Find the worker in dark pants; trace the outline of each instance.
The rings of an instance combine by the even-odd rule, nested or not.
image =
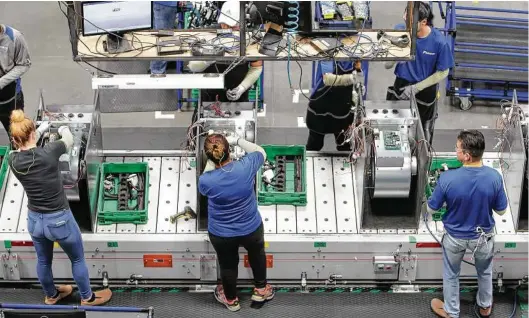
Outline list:
[[[225,102],[244,102],[248,101],[248,91],[255,83],[259,79],[263,69],[261,60],[248,63],[241,63],[235,67],[225,75],[225,80],[224,89],[205,89],[201,90],[201,100],[204,102],[212,102],[216,101]],[[237,1],[231,0],[225,2],[222,6],[218,21],[222,29],[231,29],[234,31],[239,31],[239,21],[240,3]],[[194,73],[224,73],[232,62],[214,61],[191,61],[188,65],[189,70]]]
[[[243,246],[248,252],[248,258],[254,277],[254,289],[251,299],[256,302],[264,302],[270,300],[274,297],[273,289],[266,281],[266,259],[264,243],[264,229],[261,216],[259,212],[255,191],[255,176],[266,160],[266,153],[262,147],[235,136],[225,137],[219,134],[212,134],[207,137],[204,143],[204,151],[208,160],[203,173],[199,178],[198,187],[200,193],[208,198],[208,230],[210,241],[216,252],[220,268],[221,284],[215,290],[214,294],[217,301],[224,305],[231,311],[239,311],[240,307],[236,292],[239,261],[239,247]],[[247,153],[240,160],[232,161],[230,157],[230,146],[238,146]]]
[[[471,250],[477,274],[478,290],[476,299],[480,317],[487,317],[491,316],[493,297],[493,287],[492,283],[494,247],[494,232],[495,224],[493,211],[502,216],[506,211],[508,203],[501,175],[493,168],[483,166],[482,157],[485,147],[485,140],[483,134],[476,130],[463,130],[458,135],[455,148],[457,155],[457,159],[463,163],[463,168],[442,172],[434,191],[427,204],[428,212],[433,213],[439,211],[445,203],[447,210],[442,219],[446,233],[442,238],[443,252],[443,288],[444,302],[435,298],[431,302],[431,308],[438,316],[446,318],[459,318],[460,312],[459,277],[462,263],[466,250]]]
[[[388,87],[387,100],[408,100],[414,96],[418,109],[426,140],[432,143],[435,121],[438,117],[437,108],[437,90],[438,84],[448,76],[449,69],[454,66],[454,61],[450,46],[442,33],[433,27],[433,20],[434,16],[429,5],[423,2],[419,2],[419,19],[418,19],[415,60],[411,61],[397,63],[395,70],[396,79],[392,87]],[[392,68],[395,62],[387,62],[385,68]],[[396,29],[404,29],[405,25],[396,25]],[[404,14],[404,19],[407,19],[407,10]]]
[[[324,139],[326,134],[334,134],[338,151],[350,151],[350,144],[345,139],[345,133],[352,123],[354,119],[353,98],[353,86],[358,81],[353,62],[343,62],[323,61],[317,63],[315,78],[306,115],[306,125],[309,130],[309,135],[305,150],[314,151],[320,151],[324,145]]]
[[[0,25],[0,119],[8,135],[10,135],[10,116],[12,111],[16,109],[24,110],[24,100],[21,88],[21,76],[29,70],[31,63],[27,45],[22,33],[11,27],[4,25]]]
[[[175,24],[177,17],[177,11],[178,1],[153,1],[153,23],[154,29],[159,30],[171,30],[175,29]],[[167,61],[156,60],[150,63],[150,74],[165,74],[167,67]]]

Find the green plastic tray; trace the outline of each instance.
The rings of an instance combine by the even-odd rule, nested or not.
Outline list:
[[[306,151],[305,146],[297,145],[290,146],[280,145],[262,145],[267,155],[267,159],[272,162],[275,162],[275,157],[279,155],[292,156],[301,156],[301,184],[302,188],[300,192],[295,192],[294,183],[295,174],[294,165],[287,163],[285,180],[286,184],[286,191],[282,192],[271,190],[267,190],[261,179],[262,173],[262,169],[258,172],[257,185],[258,205],[283,205],[306,206],[307,202],[306,187]]]
[[[10,151],[10,146],[0,146],[0,156],[2,157],[2,161],[0,167],[0,190],[2,190],[5,184],[7,172],[8,172],[8,166],[9,166],[7,157]]]
[[[137,163],[102,163],[99,184],[98,217],[97,215],[98,224],[103,225],[107,225],[119,223],[146,224],[148,220],[147,208],[149,200],[149,171],[148,164],[144,162]],[[108,174],[118,174],[121,173],[145,173],[145,191],[144,196],[145,208],[141,210],[129,211],[121,211],[117,209],[117,200],[105,199],[104,194],[104,186],[105,176]],[[134,199],[131,204],[136,204]]]

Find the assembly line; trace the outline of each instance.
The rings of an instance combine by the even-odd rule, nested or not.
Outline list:
[[[361,286],[388,287],[395,294],[420,293],[425,287],[442,286],[442,291],[421,304],[438,317],[466,317],[459,286],[478,286],[471,316],[496,317],[492,311],[506,313],[497,292],[526,290],[528,280],[527,193],[527,106],[518,101],[516,88],[502,104],[496,128],[468,129],[436,129],[440,86],[457,66],[448,33],[434,27],[431,2],[402,2],[403,22],[392,30],[370,29],[369,2],[207,2],[191,12],[207,12],[198,18],[191,14],[190,25],[206,25],[183,31],[175,27],[182,4],[173,1],[115,2],[58,3],[68,23],[74,60],[107,63],[150,62],[148,74],[119,74],[88,64],[96,70],[91,79],[95,97],[92,105],[47,105],[41,92],[35,119],[24,113],[21,77],[32,65],[24,35],[13,26],[1,25],[0,44],[5,43],[6,53],[0,52],[0,105],[6,104],[0,115],[12,145],[2,148],[0,207],[0,317],[16,317],[17,309],[51,317],[60,309],[87,317],[176,317],[170,302],[158,308],[145,299],[123,307],[122,288],[186,288],[189,292],[214,294],[207,302],[216,300],[230,311],[254,316],[240,288],[250,288],[251,302],[264,315],[271,314],[285,287],[304,295],[317,288],[352,291]],[[181,131],[182,144],[170,139],[170,128],[154,126],[151,130],[175,146],[168,149],[110,149],[105,146],[102,124],[103,110],[117,106],[102,97],[132,91],[155,92],[165,90],[197,90],[191,123]],[[258,117],[264,116],[261,95],[263,68],[277,60],[286,60],[289,87],[280,87],[288,95],[297,87],[289,66],[304,60],[313,62],[312,86],[307,98],[303,144],[282,144],[265,134]],[[396,77],[385,98],[366,98],[367,64],[380,63]],[[17,302],[3,299],[4,285],[16,295],[38,281],[43,297]],[[337,151],[323,151],[325,135],[334,135]],[[177,73],[170,73],[167,61],[177,61]],[[274,128],[277,135],[289,134],[288,128]],[[334,27],[324,16],[340,17]],[[515,305],[511,317],[523,314]],[[128,15],[112,16],[123,10]]]

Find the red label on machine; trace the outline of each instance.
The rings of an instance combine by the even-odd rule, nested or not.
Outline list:
[[[273,255],[266,255],[266,268],[273,268],[273,263],[274,265],[273,259]],[[249,268],[250,268],[250,264],[249,262],[248,255],[244,255],[244,267]]]
[[[11,241],[11,246],[14,247],[33,247],[34,245],[32,241]]]
[[[434,242],[430,243],[416,243],[416,248],[441,248],[441,244]]]
[[[152,254],[150,255],[143,255],[143,260],[145,269],[146,268],[172,268],[173,264],[172,255],[168,254],[162,254],[164,255],[156,254],[157,255]]]

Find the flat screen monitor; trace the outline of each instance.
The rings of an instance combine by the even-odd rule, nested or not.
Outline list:
[[[153,29],[153,18],[152,1],[91,1],[82,3],[83,28],[82,29],[83,36],[98,35],[111,33],[123,33],[138,30]]]

